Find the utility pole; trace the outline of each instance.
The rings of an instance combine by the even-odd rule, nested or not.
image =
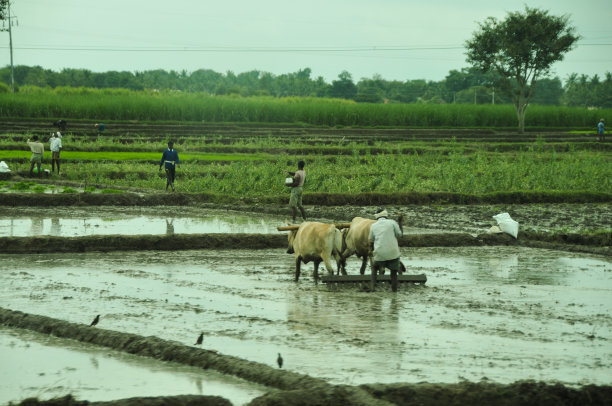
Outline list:
[[[14,85],[14,72],[13,57],[12,36],[12,23],[11,18],[10,1],[7,2],[8,20],[9,41],[10,55],[11,77],[11,92],[15,92]]]
[[[8,29],[4,28],[5,27],[4,20],[2,23],[2,28],[0,31],[8,31],[9,33],[10,62],[11,72],[11,91],[14,92],[14,71],[13,58],[12,35],[12,26],[14,22],[14,19],[11,13],[10,7],[12,2],[8,1],[2,1],[0,5],[0,7],[4,7],[2,4],[6,4],[7,9],[6,10],[6,17],[8,21]]]

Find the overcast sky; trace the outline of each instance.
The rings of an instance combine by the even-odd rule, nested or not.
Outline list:
[[[565,60],[554,65],[553,71],[563,80],[571,73],[603,76],[608,71],[612,72],[612,0],[547,0],[525,1],[503,0],[436,0],[424,1],[402,0],[228,0],[220,1],[198,0],[12,0],[12,14],[17,17],[18,25],[13,27],[14,65],[40,66],[57,71],[66,68],[84,68],[97,72],[112,70],[142,71],[156,69],[193,71],[199,69],[239,73],[254,70],[270,72],[277,75],[311,67],[313,79],[321,75],[328,83],[344,70],[350,72],[355,82],[378,74],[388,80],[443,80],[450,70],[467,67],[464,44],[487,16],[504,19],[508,11],[522,11],[525,4],[548,10],[554,15],[568,15],[582,38],[577,48],[566,55]],[[0,35],[0,67],[9,65],[9,34],[3,31]]]

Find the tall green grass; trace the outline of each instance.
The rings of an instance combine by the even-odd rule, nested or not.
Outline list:
[[[0,93],[0,116],[7,117],[87,118],[97,120],[183,121],[208,122],[258,122],[301,123],[331,126],[401,126],[424,127],[516,127],[517,121],[513,105],[436,105],[414,104],[360,104],[343,100],[316,98],[292,98],[211,96],[203,93],[157,92],[138,92],[121,89],[109,90],[59,88],[55,89],[28,88],[16,94]],[[527,110],[526,125],[534,127],[561,127],[581,129],[593,127],[601,117],[612,117],[612,109],[603,110],[533,105]]]

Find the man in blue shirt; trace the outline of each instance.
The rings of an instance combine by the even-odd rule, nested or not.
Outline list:
[[[604,119],[602,118],[598,124],[598,129],[599,141],[603,141],[602,142],[606,139],[605,138]]]
[[[180,165],[179,157],[177,151],[173,149],[173,143],[171,140],[168,144],[168,149],[164,151],[161,160],[159,170],[160,172],[163,164],[165,164],[166,178],[167,176],[166,192],[170,186],[173,192],[175,191],[174,185],[175,173],[175,167]]]

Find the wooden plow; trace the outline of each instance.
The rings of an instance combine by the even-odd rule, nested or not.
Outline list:
[[[367,274],[362,275],[330,275],[320,276],[320,280],[324,283],[368,283],[372,281],[372,276]],[[402,274],[404,275],[397,275],[397,279],[398,283],[406,283],[425,284],[427,280],[426,274],[410,275]],[[391,278],[390,274],[376,275],[376,282],[391,282]]]

